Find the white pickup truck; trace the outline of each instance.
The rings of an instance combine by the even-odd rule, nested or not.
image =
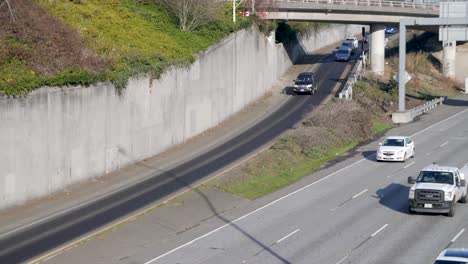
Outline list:
[[[441,166],[433,164],[423,168],[416,179],[408,176],[408,183],[413,184],[409,193],[409,213],[420,212],[447,213],[448,216],[452,217],[455,213],[455,207],[457,202],[466,203],[467,199],[467,187],[465,179],[465,175],[468,175],[468,163],[460,169],[455,167]]]

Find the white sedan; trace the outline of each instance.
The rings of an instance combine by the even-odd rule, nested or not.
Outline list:
[[[411,138],[402,136],[391,136],[386,138],[384,142],[379,144],[380,146],[377,152],[377,158],[376,156],[377,161],[404,161],[410,157],[414,157],[415,153],[415,145]]]

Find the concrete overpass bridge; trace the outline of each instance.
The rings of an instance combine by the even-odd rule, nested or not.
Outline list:
[[[439,17],[439,5],[432,3],[420,3],[400,1],[372,0],[273,0],[266,5],[259,7],[265,11],[262,16],[266,19],[338,23],[349,24],[357,24],[370,25],[370,54],[371,68],[372,72],[381,75],[384,73],[385,41],[385,25],[398,25],[401,18],[435,17]]]

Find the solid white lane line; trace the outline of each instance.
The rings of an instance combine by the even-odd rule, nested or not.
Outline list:
[[[464,227],[463,229],[459,231],[459,232],[451,241],[451,243],[455,242],[458,238],[465,230]]]
[[[414,164],[416,163],[414,161],[409,164],[403,167],[405,169],[409,167]]]
[[[430,129],[434,127],[451,119],[468,111],[468,109],[466,109],[462,111],[447,118],[428,127],[422,130],[411,135],[410,137],[413,137]]]
[[[367,189],[364,190],[357,194],[352,197],[352,199],[354,199],[366,192],[369,190]]]
[[[448,141],[440,145],[441,148],[448,144],[449,142]]]
[[[298,229],[294,231],[282,238],[275,242],[278,243],[279,243],[284,240],[291,236],[300,231],[300,229]]]
[[[383,226],[371,235],[371,237],[374,237],[375,236],[380,232],[386,228],[389,224],[386,224]]]
[[[340,264],[341,263],[349,257],[347,256],[344,257],[335,264]]]
[[[288,197],[300,192],[329,178],[335,175],[368,159],[371,157],[376,155],[376,153],[373,153],[351,164],[320,179],[294,191],[267,204],[247,214],[236,219],[231,222],[224,224],[224,225],[213,230],[182,245],[175,248],[167,252],[144,263],[144,264],[148,264],[160,259],[203,238],[208,236],[218,231],[251,215],[255,213],[271,206]],[[468,111],[468,109],[466,109],[445,119],[422,130],[418,132],[411,135],[410,137],[413,137],[436,126],[445,122]]]

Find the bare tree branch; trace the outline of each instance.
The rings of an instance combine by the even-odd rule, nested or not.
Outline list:
[[[178,19],[179,23],[179,28],[184,31],[189,31],[193,30],[202,25],[207,24],[211,22],[215,19],[217,14],[222,6],[222,1],[216,0],[157,0],[155,1],[165,5],[171,12],[175,14]]]

